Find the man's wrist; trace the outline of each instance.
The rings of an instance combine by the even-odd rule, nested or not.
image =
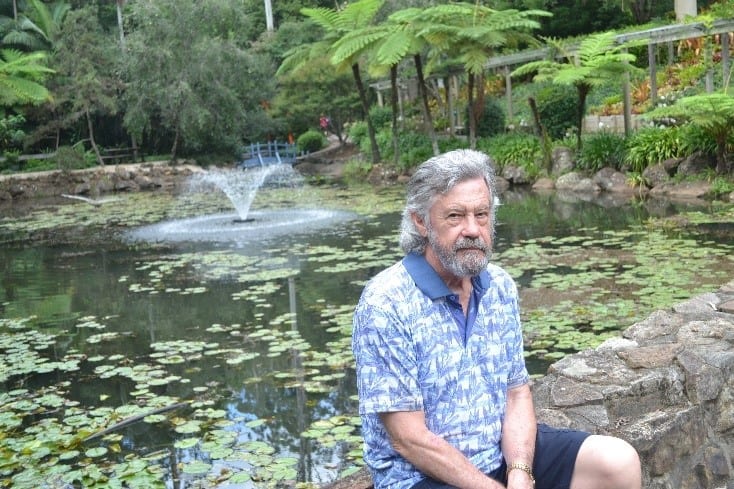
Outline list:
[[[519,470],[525,472],[529,477],[534,485],[535,479],[533,474],[531,465],[523,462],[514,462],[507,465],[506,473],[508,477],[512,470]]]

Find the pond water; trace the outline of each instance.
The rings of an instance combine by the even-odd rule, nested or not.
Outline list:
[[[322,484],[355,470],[362,462],[350,343],[351,313],[366,279],[401,257],[396,241],[403,188],[347,189],[326,186],[295,190],[263,189],[253,203],[254,212],[301,207],[332,210],[341,217],[327,227],[302,225],[286,233],[264,234],[254,228],[238,239],[143,242],[136,231],[161,221],[229,211],[227,198],[212,193],[124,195],[116,202],[95,207],[79,202],[49,201],[22,208],[5,207],[0,222],[0,442],[0,487],[116,487],[124,480],[128,487],[265,487],[303,482]],[[506,267],[519,283],[529,367],[535,375],[543,374],[549,363],[569,353],[597,345],[658,308],[718,287],[734,277],[733,206],[698,203],[584,201],[576,197],[508,192],[499,210],[494,261]]]

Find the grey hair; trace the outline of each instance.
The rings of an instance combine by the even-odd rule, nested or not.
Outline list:
[[[491,223],[493,231],[494,227],[496,205],[499,201],[496,194],[495,172],[491,158],[485,154],[474,150],[461,149],[447,152],[429,159],[420,165],[413,174],[407,186],[407,194],[406,203],[402,216],[399,243],[405,253],[424,253],[428,241],[427,237],[422,236],[413,221],[412,215],[415,214],[428,224],[430,209],[437,197],[448,192],[456,185],[470,179],[483,178],[487,185],[490,193]]]

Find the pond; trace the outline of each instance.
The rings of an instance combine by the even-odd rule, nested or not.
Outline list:
[[[277,219],[287,220],[295,208],[333,211],[338,218],[322,226],[307,221],[283,232],[269,233],[255,227],[228,239],[142,240],[139,231],[159,222],[232,211],[230,200],[218,192],[124,194],[99,206],[63,199],[3,208],[0,223],[0,477],[1,487],[229,487],[248,488],[327,483],[360,467],[361,445],[350,346],[351,314],[365,281],[398,258],[397,231],[404,188],[351,188],[325,185],[284,189],[276,186],[261,188],[252,204],[254,213],[286,210]],[[506,192],[499,210],[494,261],[505,267],[519,283],[528,363],[533,375],[541,375],[551,362],[571,352],[595,346],[656,309],[718,287],[734,277],[734,207],[723,204],[588,200],[551,193]]]

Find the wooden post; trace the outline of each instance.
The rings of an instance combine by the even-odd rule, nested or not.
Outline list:
[[[730,52],[729,54],[730,46],[729,39],[730,33],[721,33],[721,42],[722,56],[721,58],[724,86],[728,86],[730,81]]]
[[[514,116],[513,112],[512,99],[512,83],[510,73],[509,66],[504,66],[505,78],[505,92],[507,108],[507,120],[512,121]]]
[[[631,135],[631,110],[632,106],[631,101],[630,77],[629,72],[625,72],[623,79],[623,96],[624,118],[624,126],[625,136],[628,137]],[[627,53],[627,49],[624,49],[624,52]]]
[[[657,70],[656,61],[656,55],[657,45],[651,42],[648,46],[648,61],[649,65],[650,87],[650,100],[653,107],[657,104],[657,85],[656,74]]]

